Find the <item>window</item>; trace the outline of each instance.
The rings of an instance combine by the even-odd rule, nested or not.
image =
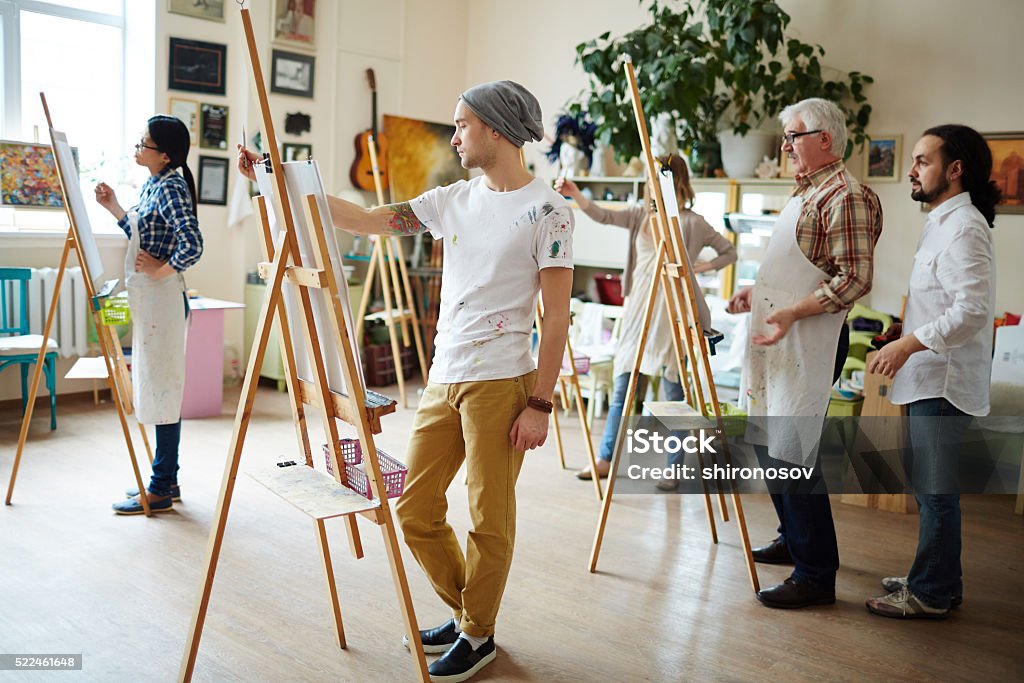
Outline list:
[[[50,138],[39,94],[44,92],[55,127],[67,134],[69,142],[78,149],[83,193],[89,198],[93,185],[101,179],[115,187],[124,205],[135,194],[130,186],[137,183],[131,151],[141,126],[152,107],[154,88],[152,30],[155,11],[139,7],[153,3],[121,0],[0,0],[0,41],[2,45],[3,80],[0,139],[48,143]],[[0,207],[0,231],[63,231],[67,226],[63,211],[27,210]],[[97,232],[111,232],[117,229],[109,215],[94,203],[87,201],[92,225]],[[137,37],[145,34],[148,22],[149,44]],[[132,91],[132,101],[126,99],[126,90]],[[148,49],[148,55],[137,54]]]

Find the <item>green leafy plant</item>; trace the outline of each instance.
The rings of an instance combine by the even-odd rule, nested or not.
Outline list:
[[[632,56],[644,110],[649,117],[668,112],[675,121],[681,145],[690,148],[715,142],[719,130],[730,130],[742,135],[777,115],[785,106],[810,97],[822,97],[836,102],[845,111],[850,134],[846,154],[864,143],[871,110],[863,88],[874,79],[857,71],[830,78],[823,74],[824,48],[784,35],[791,18],[772,0],[689,0],[678,4],[650,0],[651,24],[613,39],[609,31],[576,47],[576,61],[589,76],[589,89],[566,105],[570,115],[585,112],[597,123],[596,141],[613,146],[621,162],[641,153],[622,62],[624,54]]]

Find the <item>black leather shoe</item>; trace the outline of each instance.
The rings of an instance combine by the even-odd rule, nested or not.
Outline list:
[[[752,549],[752,555],[755,562],[769,564],[794,564],[793,560],[786,544],[779,536],[766,546]]]
[[[760,591],[756,594],[759,601],[767,607],[786,609],[795,609],[814,605],[835,604],[835,594],[834,587],[820,587],[805,581],[801,581],[790,577],[781,584]]]
[[[440,653],[445,652],[455,643],[459,636],[459,632],[456,628],[456,622],[454,618],[435,628],[420,631],[420,637],[424,653]],[[403,644],[407,649],[409,646],[408,636],[403,636]]]
[[[427,669],[431,680],[435,683],[459,683],[467,680],[473,676],[486,665],[495,659],[496,652],[492,635],[474,651],[468,640],[461,638],[440,658],[431,664]]]

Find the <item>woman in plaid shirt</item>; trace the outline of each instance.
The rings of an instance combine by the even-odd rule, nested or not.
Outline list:
[[[132,378],[136,416],[142,424],[156,424],[156,450],[151,481],[146,493],[151,511],[171,510],[173,500],[180,498],[177,476],[181,421],[180,416],[184,385],[185,325],[188,314],[188,305],[182,273],[197,262],[202,254],[203,242],[196,216],[196,188],[193,176],[186,162],[190,144],[189,129],[175,117],[158,115],[149,119],[146,132],[135,146],[135,162],[152,173],[142,187],[139,203],[126,212],[120,205],[112,189],[102,182],[95,189],[97,202],[114,216],[130,240],[126,264],[126,283],[133,320],[133,349]],[[130,490],[127,499],[113,504],[116,514],[139,514],[143,512],[139,490]]]

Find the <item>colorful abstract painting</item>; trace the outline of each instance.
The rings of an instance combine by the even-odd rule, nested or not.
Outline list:
[[[24,207],[64,208],[63,197],[51,148],[47,145],[4,141],[0,141],[0,204],[9,206]]]
[[[383,119],[383,132],[388,142],[388,154],[387,163],[390,181],[391,202],[399,202],[411,199],[434,187],[447,185],[462,179],[468,179],[468,171],[461,166],[460,160],[450,142],[454,129],[453,124],[441,124],[395,116],[385,115]]]

